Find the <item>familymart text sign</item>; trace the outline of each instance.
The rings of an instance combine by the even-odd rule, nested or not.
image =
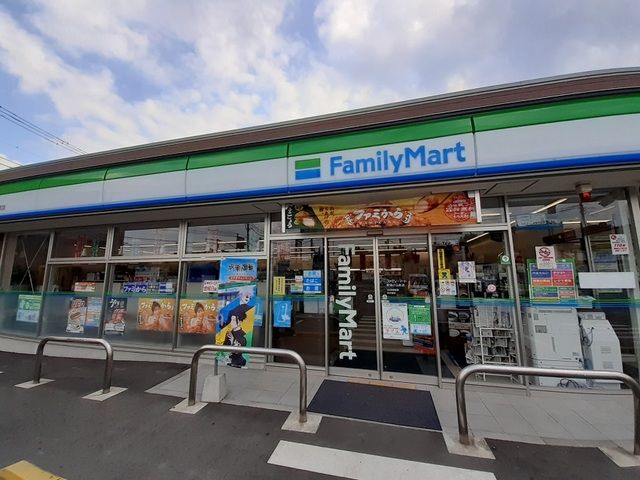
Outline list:
[[[289,158],[289,177],[290,185],[297,185],[345,183],[364,184],[374,179],[388,179],[389,183],[400,180],[428,178],[466,176],[475,172],[476,160],[472,133],[447,137],[331,152]]]

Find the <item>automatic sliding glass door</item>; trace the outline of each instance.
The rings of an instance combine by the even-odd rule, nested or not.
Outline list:
[[[379,267],[378,271],[380,290],[380,310],[382,370],[380,375],[385,379],[393,379],[422,380],[414,376],[438,376],[436,339],[432,319],[431,284],[431,271],[429,247],[426,235],[393,238],[379,238],[377,247]]]
[[[328,254],[329,270],[328,274],[329,352],[329,371],[334,374],[379,378],[378,369],[378,330],[376,320],[376,281],[377,259],[374,254],[374,239],[368,238],[358,239],[329,239],[328,244]]]

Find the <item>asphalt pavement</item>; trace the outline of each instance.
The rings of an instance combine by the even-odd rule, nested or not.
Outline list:
[[[116,362],[112,385],[127,388],[124,392],[102,402],[86,400],[81,397],[100,389],[104,362],[98,360],[45,358],[42,375],[55,381],[30,389],[20,389],[13,385],[31,380],[34,356],[0,353],[0,459],[0,468],[24,460],[65,479],[283,479],[375,478],[375,474],[362,473],[367,465],[382,473],[386,464],[397,470],[396,478],[463,478],[595,480],[640,478],[640,467],[620,468],[596,448],[563,447],[488,440],[496,460],[481,459],[449,454],[442,433],[325,416],[316,435],[280,430],[289,412],[225,404],[209,404],[194,416],[169,411],[177,402],[176,398],[144,392],[150,388],[184,370],[186,366],[164,363]],[[309,452],[296,458],[294,452]],[[426,471],[434,475],[417,474]]]

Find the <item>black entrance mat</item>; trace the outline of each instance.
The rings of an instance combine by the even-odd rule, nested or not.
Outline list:
[[[322,414],[352,418],[405,426],[436,430],[442,430],[433,401],[429,392],[423,391],[346,382],[324,380],[309,406],[308,411]]]

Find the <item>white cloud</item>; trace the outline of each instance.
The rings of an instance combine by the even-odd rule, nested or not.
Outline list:
[[[293,0],[237,1],[108,0],[63,0],[56,2],[36,0],[27,14],[11,16],[0,8],[0,73],[17,79],[23,94],[47,96],[56,112],[41,112],[42,118],[57,117],[60,128],[56,133],[85,150],[93,151],[285,120],[522,79],[579,70],[635,64],[640,62],[640,45],[635,26],[640,20],[640,7],[632,2],[620,3],[621,7],[604,9],[599,2],[567,0],[560,6],[547,0],[533,4],[500,0],[318,0],[315,4],[297,3]],[[296,24],[290,13],[303,9],[309,15],[304,27]]]

